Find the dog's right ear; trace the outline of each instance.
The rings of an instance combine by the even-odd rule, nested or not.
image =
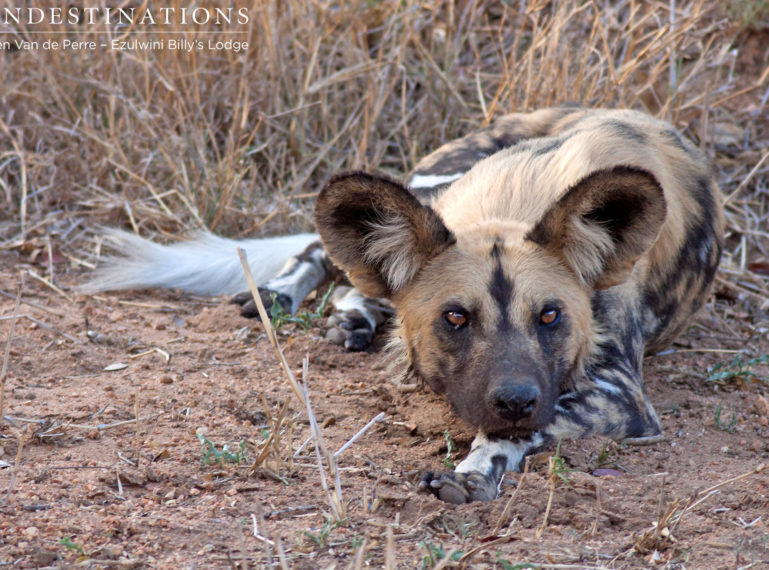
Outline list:
[[[629,278],[636,262],[653,246],[665,221],[667,208],[663,188],[649,171],[627,166],[617,166],[613,168],[593,172],[571,187],[557,202],[552,205],[526,237],[564,260],[585,283],[596,289],[605,289],[623,282]]]
[[[349,173],[333,177],[319,195],[315,212],[316,225],[329,255],[334,262],[346,272],[353,285],[368,297],[388,298],[409,284],[424,265],[454,242],[455,238],[432,209],[421,204],[403,185],[388,178],[361,173]]]

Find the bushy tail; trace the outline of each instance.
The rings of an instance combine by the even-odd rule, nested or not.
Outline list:
[[[276,275],[288,259],[300,253],[311,243],[320,238],[315,234],[305,234],[261,239],[233,240],[216,236],[206,232],[198,233],[189,241],[168,245],[161,245],[123,230],[104,229],[105,243],[118,252],[119,256],[106,258],[105,262],[95,270],[92,278],[79,289],[85,293],[111,290],[149,288],[179,288],[192,293],[203,295],[237,294],[248,289],[236,248],[240,247],[246,252],[251,270],[257,283],[264,283]]]

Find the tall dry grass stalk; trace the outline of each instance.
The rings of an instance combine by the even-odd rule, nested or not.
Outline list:
[[[301,384],[297,379],[286,359],[270,320],[269,315],[261,299],[257,286],[251,273],[245,252],[241,248],[237,249],[244,273],[257,308],[267,337],[277,356],[289,385],[300,403],[305,406],[318,461],[319,474],[322,486],[326,493],[329,505],[335,520],[340,521],[345,518],[346,507],[342,497],[341,481],[337,461],[337,455],[329,452],[325,444],[321,429],[313,412],[309,395],[308,383],[309,373],[309,354],[303,360],[302,379]],[[333,483],[333,489],[328,483],[326,475],[328,469],[328,477]]]
[[[128,224],[141,233],[167,233],[202,226],[230,235],[284,232],[311,227],[311,197],[332,172],[356,168],[402,174],[421,156],[441,143],[503,113],[574,101],[590,106],[638,107],[669,119],[709,148],[716,144],[703,122],[714,131],[726,122],[742,124],[762,109],[729,106],[741,89],[752,89],[757,103],[767,86],[739,83],[731,43],[734,33],[722,4],[702,0],[642,2],[637,0],[576,2],[538,0],[504,3],[485,1],[326,2],[319,0],[254,0],[248,4],[249,21],[242,36],[232,36],[233,26],[178,26],[176,37],[191,40],[239,39],[249,42],[249,50],[184,52],[179,50],[0,51],[0,201],[5,212],[2,237],[16,243],[54,215],[90,214],[102,222]],[[74,40],[131,37],[131,32],[98,25],[68,27]],[[4,38],[32,38],[30,26],[0,23]],[[750,164],[736,164],[725,175],[728,189],[750,170]],[[761,182],[758,176],[743,192],[749,195]],[[749,136],[766,135],[765,119],[760,131],[753,129]],[[213,0],[206,5],[227,7],[227,1]],[[170,0],[168,7],[184,7],[182,0]]]

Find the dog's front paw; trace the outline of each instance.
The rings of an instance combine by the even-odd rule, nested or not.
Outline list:
[[[355,310],[334,313],[327,321],[328,330],[326,334],[326,338],[333,343],[344,347],[350,351],[362,351],[366,349],[371,345],[375,331],[368,319]]]
[[[271,314],[272,307],[276,303],[279,305],[283,313],[290,314],[292,307],[292,299],[287,295],[259,287],[260,298],[266,309],[268,314]],[[260,318],[256,304],[250,291],[235,295],[230,302],[241,306],[241,316],[248,318]]]
[[[443,501],[454,504],[463,504],[476,501],[488,501],[496,499],[498,495],[498,488],[493,476],[476,471],[466,473],[450,472],[438,474],[429,472],[424,475],[419,485],[420,490],[430,492]]]

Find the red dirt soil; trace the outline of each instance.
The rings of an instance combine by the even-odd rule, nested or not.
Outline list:
[[[756,568],[769,566],[769,469],[754,473],[769,452],[767,385],[746,377],[724,386],[706,381],[710,366],[733,359],[732,351],[749,348],[751,356],[769,354],[768,334],[741,325],[752,316],[728,305],[707,308],[670,354],[646,359],[647,389],[661,417],[667,440],[647,447],[629,447],[597,438],[562,443],[563,479],[549,473],[548,454],[535,458],[528,473],[506,475],[501,499],[487,503],[452,507],[415,489],[423,471],[444,469],[448,434],[456,446],[449,459],[456,461],[467,451],[473,432],[453,417],[443,401],[423,390],[409,391],[393,383],[382,350],[351,354],[323,340],[323,329],[285,326],[279,338],[289,362],[296,372],[309,354],[309,394],[328,449],[337,450],[380,411],[386,416],[339,457],[345,519],[333,522],[312,443],[291,459],[310,434],[307,415],[293,395],[260,323],[242,318],[234,306],[169,292],[137,292],[68,298],[28,276],[10,349],[3,413],[12,420],[0,425],[0,567],[62,567],[80,562],[81,566],[183,568],[280,566],[278,545],[289,568],[383,567],[389,554],[400,568],[433,567],[444,554],[474,567],[510,568],[522,563],[561,568]],[[285,401],[287,424],[280,443],[281,461],[249,469]],[[26,261],[9,252],[0,254],[0,289],[14,296]],[[206,464],[199,434],[215,445],[219,454],[229,444],[229,462]],[[13,298],[1,297],[0,339],[4,350],[14,306]],[[77,274],[59,278],[75,285]],[[661,532],[651,531],[662,516]],[[242,441],[247,457],[237,457]],[[765,364],[753,371],[767,376]]]

